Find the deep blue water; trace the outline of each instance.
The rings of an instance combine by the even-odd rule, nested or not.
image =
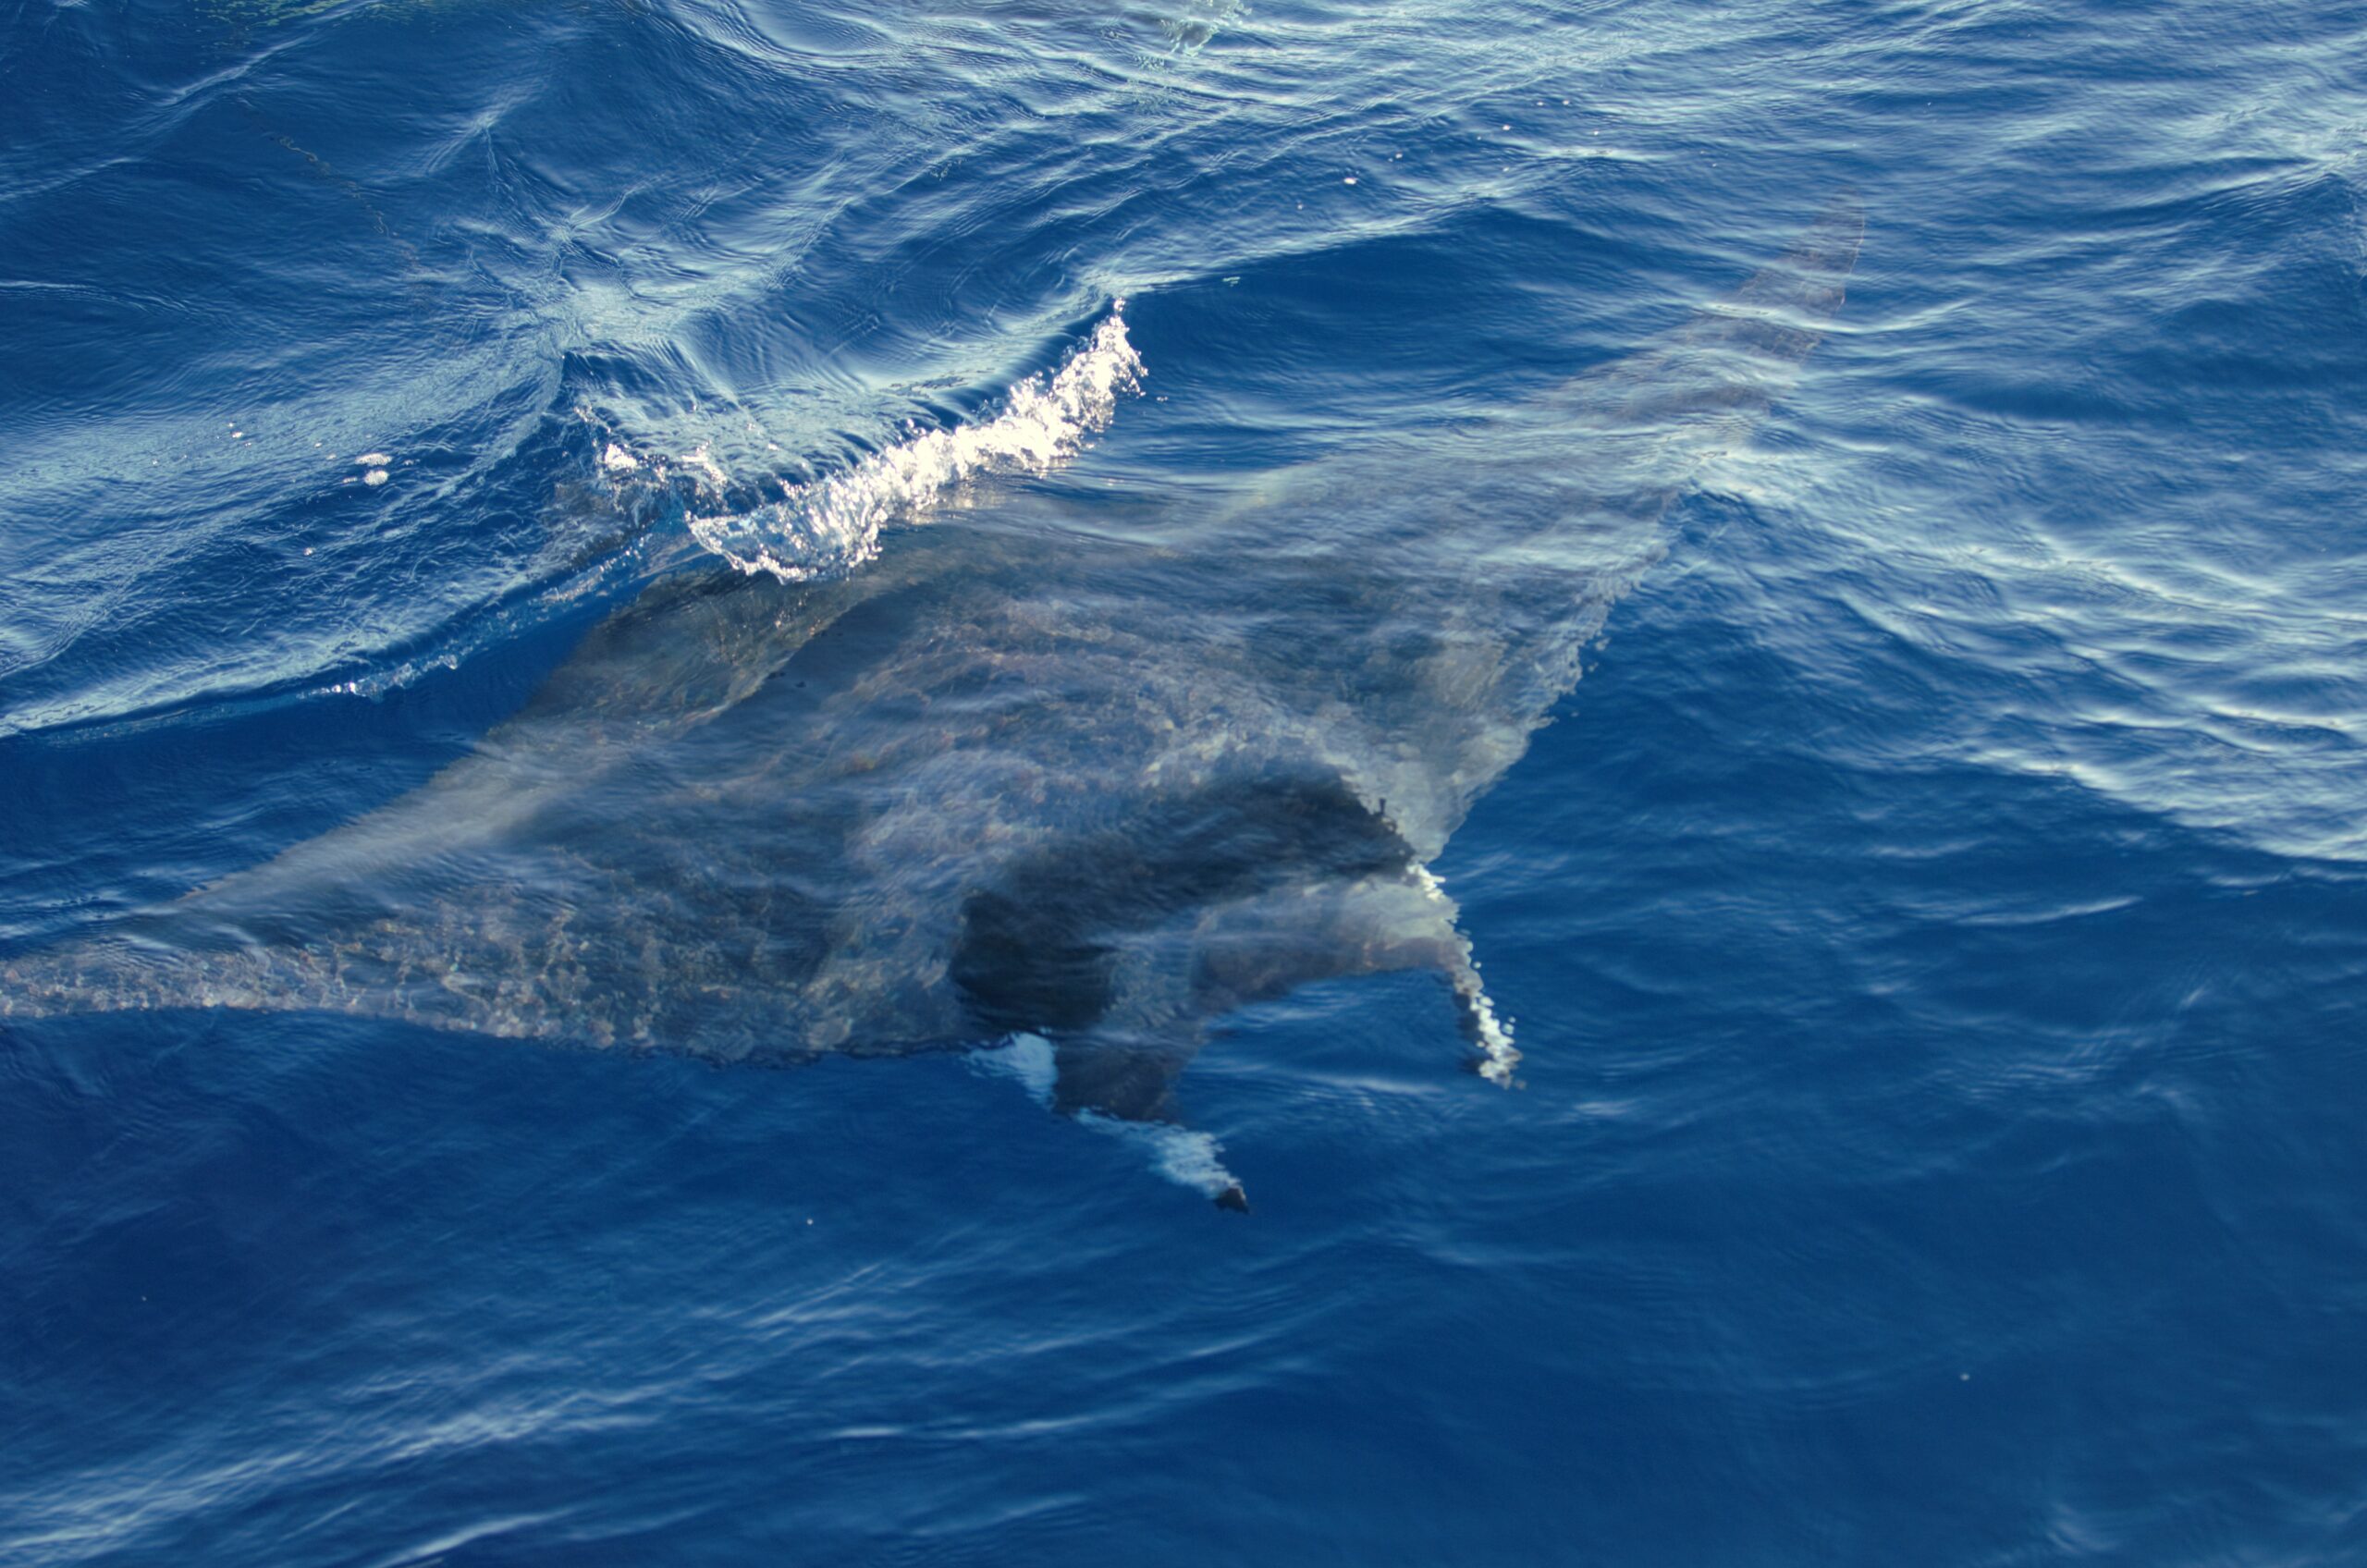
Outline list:
[[[1045,472],[989,475],[980,512],[1122,533],[1383,436],[1412,448],[1651,345],[1853,190],[1866,227],[1846,308],[1764,420],[1699,466],[1574,691],[1435,862],[1526,1057],[1511,1094],[1462,1072],[1428,975],[1334,979],[1231,1016],[1182,1089],[1257,1206],[1224,1215],[959,1055],[766,1068],[490,1039],[362,1018],[186,1008],[0,1023],[0,1562],[33,1563],[1352,1562],[2340,1564],[2367,1549],[2367,12],[2336,4],[1091,4],[22,2],[0,26],[0,958],[56,948],[402,798],[524,704],[592,625],[691,556],[698,518],[772,520],[780,487],[869,472],[924,431],[992,428],[1012,382],[1052,374],[1122,300],[1143,389]],[[880,545],[974,524],[927,498],[887,514]],[[1430,527],[1450,545],[1481,509],[1441,468]]]

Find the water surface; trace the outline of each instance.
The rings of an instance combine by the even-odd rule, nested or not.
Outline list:
[[[2367,1243],[2356,1119],[2367,1017],[2367,759],[2362,759],[2366,22],[2344,6],[1327,5],[104,4],[21,6],[0,32],[0,955],[52,949],[399,800],[520,711],[592,628],[668,571],[861,574],[929,541],[1017,529],[1084,577],[1122,544],[1323,550],[1377,509],[1440,553],[1585,484],[1586,461],[1540,435],[1535,472],[1473,473],[1455,444],[1679,333],[1848,190],[1866,215],[1846,309],[1747,439],[1706,447],[1574,691],[1433,863],[1525,1055],[1510,1094],[1457,1071],[1452,1020],[1427,974],[1343,978],[1233,1013],[1182,1085],[1258,1207],[1225,1216],[958,1053],[782,1071],[506,1041],[314,1012],[150,1011],[0,1025],[0,1556],[46,1562],[1361,1562],[2342,1563],[2361,1555]],[[960,484],[910,467],[916,442],[1001,430],[1116,318],[1142,371],[1046,448],[1005,442]],[[1391,477],[1329,526],[1291,481],[1364,451]],[[1312,638],[1354,604],[1294,603]]]

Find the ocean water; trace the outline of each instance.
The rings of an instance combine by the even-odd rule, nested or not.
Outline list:
[[[2346,4],[1671,3],[501,0],[27,0],[0,17],[0,1511],[5,1563],[2357,1563],[2367,1551],[2367,14]],[[476,859],[436,918],[466,937],[556,907],[607,958],[663,939],[647,998],[896,949],[905,918],[1048,797],[1081,823],[1168,821],[1140,766],[1168,744],[1091,706],[1139,682],[1147,712],[1232,704],[1227,745],[1323,751],[1427,863],[1520,1057],[1491,1083],[1433,966],[1334,964],[1212,1012],[1169,1140],[1045,1111],[1041,1042],[1013,1043],[1040,953],[962,971],[989,1008],[970,1049],[911,1050],[822,1014],[602,1010],[528,988],[497,1019],[330,1007],[211,964],[213,992],[28,981],[49,956],[163,928],[124,965],[184,962],[153,911],[259,865],[335,863],[280,919],[422,919],[436,877]],[[1047,909],[1129,910],[1266,864],[1194,827],[1208,857],[1056,852],[1026,873]],[[695,900],[659,906],[660,865],[685,886],[785,887],[877,918],[785,959]],[[975,775],[938,657],[1066,717],[1033,774]],[[1754,295],[1747,278],[1846,227],[1846,303]],[[1686,355],[1744,320],[1784,349],[1748,397]],[[570,803],[565,879],[503,812],[545,785]],[[1474,693],[1441,651],[1503,646],[1527,682]],[[852,631],[780,652],[801,606],[850,602]],[[730,711],[730,744],[661,728],[654,715]],[[1245,1188],[1251,1213],[1220,1212],[1199,1158]]]

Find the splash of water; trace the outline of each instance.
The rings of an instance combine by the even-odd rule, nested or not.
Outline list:
[[[966,483],[991,475],[1042,475],[1064,465],[1111,422],[1121,395],[1137,395],[1146,368],[1126,335],[1122,300],[1049,377],[1035,376],[1012,386],[993,417],[943,430],[918,430],[840,472],[800,486],[785,486],[782,498],[741,512],[690,516],[689,526],[699,542],[745,572],[764,571],[786,582],[804,581],[857,568],[877,555],[881,531],[893,523],[919,521]]]

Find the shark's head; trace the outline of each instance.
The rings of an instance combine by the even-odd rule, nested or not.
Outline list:
[[[1056,1047],[1052,1104],[1065,1112],[1133,1123],[1174,1121],[1173,1084],[1213,1017],[1316,981],[1395,970],[1429,969],[1448,980],[1466,1039],[1508,1063],[1511,1048],[1481,994],[1453,909],[1404,836],[1334,771],[1227,772],[1187,790],[1153,797],[1111,825],[1010,861],[963,901],[949,974],[979,1035],[1043,1037]]]
[[[1307,771],[1274,775],[1226,774],[1188,791],[1151,798],[1118,824],[1022,856],[965,900],[950,972],[975,1022],[987,1032],[1034,1030],[1077,1033],[1101,1025],[1124,1000],[1126,956],[1196,934],[1225,912],[1282,896],[1304,897],[1381,878],[1404,879],[1416,866],[1414,851],[1393,827],[1367,806],[1336,773]],[[1219,981],[1204,962],[1189,979],[1203,993]]]

